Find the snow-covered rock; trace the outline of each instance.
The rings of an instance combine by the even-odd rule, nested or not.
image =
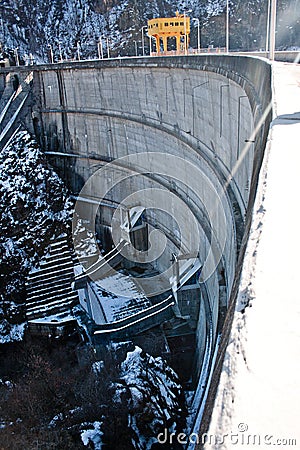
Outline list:
[[[81,437],[82,441],[85,446],[90,445],[88,444],[92,442],[95,450],[101,450],[102,448],[102,441],[101,436],[102,438],[103,432],[101,431],[101,427],[102,423],[97,421],[96,421],[92,424],[88,424],[86,425],[87,429],[84,429],[81,433]]]
[[[48,164],[44,156],[31,136],[25,131],[19,131],[8,146],[4,148],[0,154],[0,226],[1,230],[0,245],[0,341],[5,342],[11,340],[19,340],[22,336],[24,326],[19,326],[24,320],[24,312],[21,305],[25,300],[25,276],[44,252],[52,235],[65,229],[70,216],[71,203],[63,183]]]
[[[132,447],[133,449],[150,450],[152,445],[157,442],[157,437],[160,432],[173,433],[179,433],[183,429],[185,422],[185,411],[182,388],[176,374],[161,357],[155,358],[143,352],[141,348],[135,347],[134,351],[129,351],[125,359],[121,364],[120,369],[120,378],[115,382],[113,382],[111,387],[113,403],[120,406],[128,415],[128,422],[130,430]]]

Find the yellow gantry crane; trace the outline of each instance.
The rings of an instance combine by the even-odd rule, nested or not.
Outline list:
[[[176,49],[178,53],[182,53],[187,54],[188,48],[190,29],[190,18],[184,14],[180,14],[177,10],[175,17],[165,18],[158,18],[152,19],[148,21],[148,35],[154,37],[156,41],[156,50],[159,55],[160,53],[160,44],[162,38],[163,46],[163,51],[166,52],[168,51],[168,38],[175,37],[176,39]]]

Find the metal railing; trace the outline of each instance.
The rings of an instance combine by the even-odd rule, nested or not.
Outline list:
[[[199,50],[197,49],[191,49],[193,48],[188,49],[187,53],[182,50],[178,51],[174,50],[168,51],[155,52],[151,52],[150,56],[175,56],[196,55],[210,53],[214,53],[212,54],[219,53],[226,53],[226,49],[223,47],[211,47],[213,48],[207,47],[209,48],[203,48]]]
[[[154,305],[123,319],[108,323],[97,325],[97,330],[93,333],[96,335],[121,331],[125,329],[135,325],[148,319],[158,315],[167,309],[175,304],[175,300],[171,294],[168,298],[155,305]]]

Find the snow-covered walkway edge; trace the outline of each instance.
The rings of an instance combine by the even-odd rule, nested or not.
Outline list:
[[[300,309],[298,289],[299,227],[299,178],[300,156],[299,147],[300,125],[300,66],[291,64],[273,63],[274,117],[270,131],[264,159],[260,175],[250,235],[244,262],[236,311],[224,363],[212,418],[205,449],[266,448],[283,445],[287,448],[300,448],[300,433],[298,423],[300,399],[299,385],[300,361],[299,355],[300,343],[299,323]]]

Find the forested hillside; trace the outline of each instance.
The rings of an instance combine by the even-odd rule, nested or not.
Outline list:
[[[199,20],[200,24],[201,47],[206,48],[210,46],[225,47],[226,0],[192,0],[184,2],[180,0],[103,0],[55,0],[51,1],[37,0],[3,0],[0,5],[0,40],[3,50],[7,51],[17,49],[20,56],[26,60],[32,54],[37,62],[49,61],[49,53],[52,48],[54,60],[74,58],[94,58],[98,56],[97,44],[102,37],[105,57],[107,41],[110,49],[110,56],[119,56],[134,55],[137,47],[137,54],[142,54],[141,28],[147,24],[147,20],[154,17],[173,16],[177,10]],[[266,38],[268,0],[229,1],[230,25],[230,49],[257,50],[265,48]],[[277,29],[277,49],[286,49],[300,46],[300,0],[278,0]],[[190,46],[197,48],[197,21],[191,21],[192,28]],[[145,43],[146,55],[149,51],[149,42],[147,38]]]

